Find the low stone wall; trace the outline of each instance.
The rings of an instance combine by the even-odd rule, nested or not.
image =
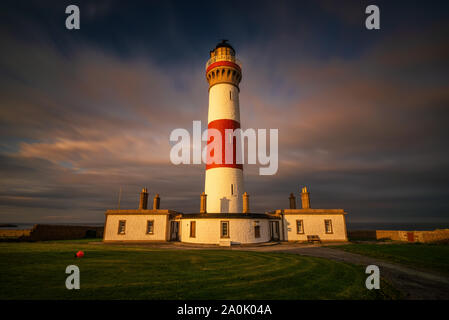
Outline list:
[[[386,230],[376,230],[376,239],[387,239],[397,241],[407,241],[406,236],[406,231]]]
[[[414,231],[392,230],[364,230],[348,231],[348,236],[349,240],[381,240],[385,239],[397,241],[412,242],[440,242],[449,241],[449,229],[439,229],[431,231]]]
[[[86,226],[56,225],[52,225],[36,224],[32,229],[20,230],[11,230],[13,229],[0,230],[0,240],[5,241],[32,241],[55,240],[68,240],[88,238],[102,238],[104,227]]]
[[[3,229],[5,230],[0,229],[0,239],[15,239],[23,237],[29,237],[31,232],[31,229]]]
[[[449,229],[436,229],[438,230],[430,231],[418,231],[414,233],[416,234],[417,232],[420,242],[448,242],[449,240]]]
[[[33,227],[30,235],[29,240],[33,241],[52,240],[67,240],[87,238],[103,238],[103,233],[104,227],[82,226],[58,225],[48,225],[38,224]]]
[[[348,239],[351,240],[376,240],[376,230],[356,230],[352,231],[347,231]]]

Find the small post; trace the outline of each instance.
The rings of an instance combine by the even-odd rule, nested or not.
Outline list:
[[[140,194],[139,210],[146,210],[148,205],[148,195],[147,188],[143,188]]]
[[[291,209],[296,209],[296,198],[293,193],[291,193],[289,198],[290,208]]]
[[[243,213],[249,213],[250,209],[249,208],[249,196],[246,191],[243,195]]]
[[[160,199],[159,194],[156,194],[153,200],[153,210],[156,210],[160,208]]]
[[[309,209],[310,207],[310,201],[309,192],[307,191],[307,187],[303,187],[302,189],[301,196],[302,208],[305,209]]]
[[[207,196],[204,191],[201,195],[201,200],[200,213],[207,213],[206,205],[207,201],[206,202]]]

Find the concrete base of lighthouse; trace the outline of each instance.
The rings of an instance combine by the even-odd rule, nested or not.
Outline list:
[[[280,235],[273,235],[270,231],[270,222],[279,224],[280,218],[263,214],[241,214],[234,213],[230,214],[185,214],[181,219],[181,236],[182,242],[197,244],[208,244],[227,245],[250,244],[263,243],[272,240],[280,240]],[[227,224],[227,234],[223,236],[223,223]],[[192,223],[194,223],[194,234],[192,234]]]

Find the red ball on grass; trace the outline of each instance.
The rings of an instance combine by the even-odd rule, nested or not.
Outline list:
[[[82,258],[84,256],[84,252],[83,251],[79,251],[76,253],[76,257],[78,258]]]

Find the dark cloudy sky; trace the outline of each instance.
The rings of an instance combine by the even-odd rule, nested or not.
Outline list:
[[[13,1],[0,2],[0,222],[102,222],[105,209],[116,208],[119,188],[123,189],[122,208],[137,208],[139,190],[146,185],[152,195],[160,193],[162,207],[188,212],[197,211],[204,186],[204,165],[172,165],[169,160],[169,133],[176,128],[191,128],[193,120],[207,121],[208,89],[203,69],[210,51],[221,38],[229,39],[243,65],[240,100],[242,128],[279,128],[279,170],[275,176],[258,176],[258,166],[245,166],[245,187],[251,198],[252,210],[258,212],[288,207],[288,195],[306,185],[310,189],[312,208],[345,208],[350,222],[449,222],[449,59],[449,6],[447,1],[151,1]],[[365,28],[365,9],[368,4],[378,4],[381,12],[381,30],[369,31]],[[81,30],[70,31],[65,28],[65,6],[78,4],[81,11]]]

